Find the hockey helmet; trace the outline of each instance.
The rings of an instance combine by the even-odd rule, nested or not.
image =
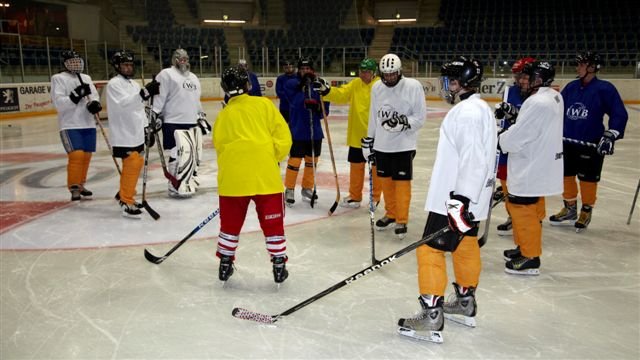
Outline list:
[[[180,72],[185,73],[190,70],[189,57],[187,51],[181,48],[177,48],[174,52],[172,56],[172,65],[177,68]]]
[[[391,87],[395,86],[400,80],[402,76],[402,66],[400,58],[395,54],[387,54],[382,57],[379,65],[379,69],[381,74],[381,80],[386,86]],[[397,78],[393,79],[388,79],[388,76],[384,76],[391,74],[397,74]]]
[[[594,52],[588,51],[586,51],[576,56],[576,65],[583,63],[585,63],[589,66],[594,66],[595,72],[599,71],[602,64],[601,58],[599,54]]]
[[[554,66],[550,63],[546,61],[536,61],[525,66],[523,73],[529,76],[529,93],[540,87],[549,87],[554,80],[555,74],[555,70]],[[538,79],[540,81],[538,84]]]
[[[377,69],[377,65],[375,60],[371,58],[365,58],[360,62],[359,67],[360,70],[366,70],[371,71],[375,73],[376,69]]]
[[[456,95],[462,88],[469,89],[478,88],[483,80],[483,68],[480,62],[474,59],[468,59],[463,56],[461,56],[450,62],[443,64],[441,68],[441,75],[440,79],[441,89],[441,95],[444,100],[452,104],[455,103]],[[453,80],[457,81],[460,87],[458,90],[452,90],[450,85]]]
[[[307,57],[300,57],[297,65],[298,69],[300,69],[305,66],[309,67],[312,69],[314,69],[313,63],[311,59]]]
[[[84,61],[76,51],[72,50],[66,50],[61,52],[61,57],[63,64],[64,68],[68,71],[72,73],[81,73],[84,69]]]
[[[221,86],[224,92],[230,96],[228,97],[233,97],[248,92],[249,88],[249,79],[247,71],[239,66],[233,66],[224,70],[221,76]]]
[[[514,74],[518,74],[522,73],[526,64],[532,63],[536,61],[536,59],[532,57],[524,57],[514,62],[514,63],[511,69],[512,73]]]
[[[133,53],[123,49],[124,50],[119,50],[114,53],[111,58],[110,62],[115,71],[123,76],[130,79],[133,75],[133,70],[130,74],[123,73],[121,68],[121,64],[126,63],[131,63],[133,66],[134,58]],[[134,69],[132,65],[132,70]]]

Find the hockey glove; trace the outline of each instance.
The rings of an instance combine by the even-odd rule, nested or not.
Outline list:
[[[84,97],[90,95],[91,91],[89,84],[85,84],[83,83],[75,88],[70,94],[69,96],[71,100],[74,104],[78,104],[80,100]]]
[[[318,101],[318,100],[312,98],[310,99],[305,99],[304,101],[304,105],[305,109],[310,110],[311,110],[314,112],[320,112],[320,104]]]
[[[151,126],[147,126],[144,128],[145,138],[145,144],[148,148],[152,148],[155,144],[155,135],[154,130]]]
[[[330,92],[331,88],[330,84],[324,79],[320,77],[317,77],[313,84],[314,89],[316,89],[322,96],[326,96]]]
[[[457,195],[452,191],[450,194],[450,199],[445,202],[448,214],[449,226],[451,229],[461,234],[465,234],[475,226],[473,223],[474,215],[468,211],[469,203],[469,199],[461,195]]]
[[[153,79],[153,80],[145,85],[143,89],[141,89],[140,94],[143,100],[147,100],[151,97],[159,94],[160,83]]]
[[[506,119],[510,125],[514,124],[518,115],[519,109],[515,106],[509,103],[503,102],[495,105],[495,109],[496,107],[494,114],[497,119]]]
[[[198,115],[199,116],[197,122],[201,130],[203,135],[207,135],[207,134],[211,133],[212,128],[206,118],[206,114],[203,112],[199,112]]]
[[[618,136],[619,132],[615,130],[606,130],[603,135],[598,144],[597,148],[597,152],[601,155],[612,155],[614,152],[614,143]]]
[[[161,131],[162,127],[162,120],[158,114],[154,111],[153,111],[151,106],[145,106],[145,112],[148,120],[149,128],[155,132]]]
[[[368,161],[373,161],[375,156],[375,152],[373,148],[374,142],[374,138],[369,137],[365,137],[361,139],[361,145],[364,158]]]
[[[95,100],[88,102],[87,105],[87,109],[90,113],[95,115],[95,114],[99,113],[102,109],[102,107],[99,101]]]

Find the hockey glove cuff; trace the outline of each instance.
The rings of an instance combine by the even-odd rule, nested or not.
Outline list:
[[[461,195],[457,195],[452,191],[450,194],[450,199],[445,202],[447,210],[449,223],[449,227],[459,233],[464,234],[474,228],[475,224],[473,223],[474,215],[468,211],[469,199]]]
[[[373,161],[374,159],[375,154],[374,156],[375,151],[373,149],[374,142],[374,138],[369,137],[365,137],[361,139],[361,144],[363,155],[364,158],[368,161]]]

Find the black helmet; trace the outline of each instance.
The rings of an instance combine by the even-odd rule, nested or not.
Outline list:
[[[238,66],[231,66],[223,71],[221,78],[221,86],[224,92],[228,94],[231,97],[239,95],[248,92],[249,88],[249,78],[246,70]]]
[[[529,76],[529,86],[530,92],[539,87],[549,87],[554,80],[555,74],[555,69],[553,65],[546,61],[536,61],[525,66],[523,73]],[[541,84],[537,85],[536,82],[539,78],[541,80]]]
[[[79,54],[76,51],[72,50],[65,50],[61,52],[61,57],[63,61],[65,61],[74,58],[80,58]]]
[[[483,79],[483,68],[479,61],[472,59],[468,59],[464,56],[460,56],[455,60],[444,64],[441,68],[441,74],[443,77],[447,77],[453,80],[458,80],[460,84],[463,88],[475,88],[479,87]]]
[[[583,63],[589,64],[587,65],[589,66],[594,66],[596,72],[599,70],[602,64],[601,58],[599,54],[594,52],[588,51],[582,53],[577,55],[575,61],[576,61],[576,65]]]
[[[297,66],[299,70],[302,66],[307,66],[311,68],[312,69],[314,69],[313,63],[311,59],[307,57],[303,57],[299,58]]]
[[[120,65],[124,63],[134,63],[134,54],[126,50],[118,50],[111,56],[110,63],[116,72],[128,78],[132,77],[134,74],[124,74],[121,72]]]
[[[84,69],[84,61],[76,51],[72,50],[65,50],[60,53],[63,67],[64,66],[67,71],[74,73],[81,73]]]

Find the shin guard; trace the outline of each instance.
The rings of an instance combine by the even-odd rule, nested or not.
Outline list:
[[[350,174],[349,193],[349,197],[353,200],[358,202],[362,200],[362,193],[364,185],[365,163],[350,163]]]
[[[312,158],[311,156],[305,156],[305,167],[303,173],[302,183],[302,187],[306,189],[313,189],[314,185],[315,179],[314,180],[315,175],[313,172],[314,163],[312,163]],[[313,160],[314,160],[316,169],[317,169],[318,157],[314,157]]]
[[[136,151],[130,153],[127,157],[123,159],[122,173],[120,179],[120,186],[119,193],[121,201],[127,204],[134,204],[134,199],[136,192],[136,188],[138,179],[143,166],[144,166],[144,158]]]
[[[582,205],[587,205],[594,208],[597,197],[596,197],[598,182],[589,182],[580,180],[580,191],[581,195]]]
[[[295,187],[298,174],[300,165],[302,161],[302,158],[290,157],[288,161],[287,166],[285,178],[285,187],[288,189],[294,189]]]
[[[67,178],[67,186],[70,190],[70,187],[75,185],[79,186],[83,183],[84,175],[84,152],[81,150],[77,150],[68,153]]]

